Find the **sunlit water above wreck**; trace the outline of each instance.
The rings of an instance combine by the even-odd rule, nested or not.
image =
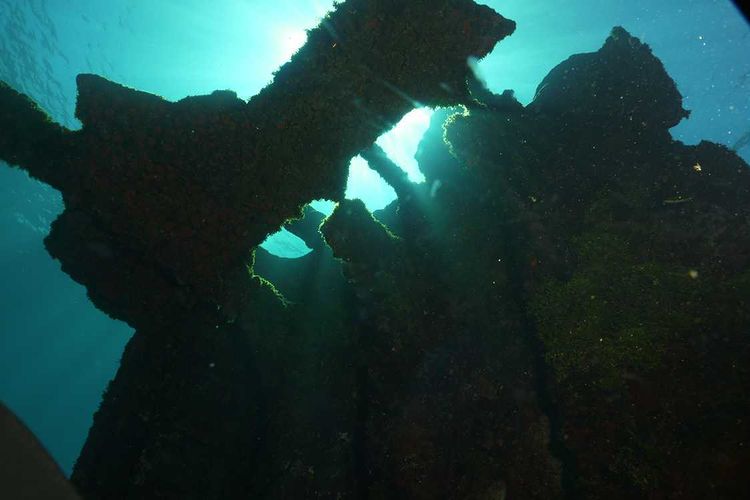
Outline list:
[[[162,0],[157,2],[8,0],[0,4],[0,79],[33,97],[58,121],[74,129],[75,74],[91,71],[113,80],[173,100],[218,89],[233,89],[241,98],[250,98],[272,80],[274,71],[305,42],[305,30],[315,26],[333,2],[312,0],[239,1]],[[82,287],[73,282],[45,252],[42,240],[62,207],[59,193],[4,165],[0,169],[0,282],[7,284],[0,292],[0,398],[16,411],[40,437],[67,473],[77,456],[106,383],[113,377],[123,348],[132,331],[93,308]],[[572,54],[597,50],[613,25],[622,25],[651,46],[677,83],[693,116],[673,129],[674,137],[691,144],[705,138],[732,147],[750,127],[750,30],[729,1],[577,0],[554,2],[511,0],[485,2],[519,24],[517,31],[479,64],[479,73],[493,92],[513,88],[522,104],[530,102],[541,79],[554,66]],[[413,157],[418,143],[428,126],[432,110],[419,109],[412,112],[377,142],[415,183],[424,179]],[[358,156],[351,163],[346,198],[361,198],[372,212],[396,199],[393,189]],[[284,230],[269,238],[263,247],[276,254],[294,259],[311,251],[299,238]],[[334,204],[321,199],[312,206],[328,215]],[[750,160],[750,146],[738,151]]]

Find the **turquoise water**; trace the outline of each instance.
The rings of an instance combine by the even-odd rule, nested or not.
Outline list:
[[[0,79],[31,96],[59,122],[74,129],[75,74],[89,72],[174,100],[227,87],[247,99],[272,80],[273,73],[305,40],[305,29],[315,26],[333,2],[297,0],[251,1],[230,0],[196,1],[1,0]],[[72,469],[104,387],[116,370],[120,353],[132,332],[123,324],[107,318],[89,303],[82,288],[71,280],[47,254],[41,242],[62,205],[57,192],[28,178],[24,173],[1,166],[0,171],[0,317],[0,398],[19,414],[46,445],[67,473]],[[538,83],[550,69],[571,54],[596,50],[614,25],[621,25],[650,45],[677,83],[693,115],[672,130],[675,137],[689,144],[704,138],[731,146],[750,129],[750,29],[729,1],[578,0],[548,1],[513,0],[487,2],[493,9],[518,22],[517,31],[479,64],[478,72],[492,91],[513,88],[522,103],[530,102]],[[412,156],[432,112],[422,108],[409,114],[378,142],[415,182],[421,179]],[[382,208],[396,196],[359,157],[352,160],[347,196],[362,198],[371,210]],[[266,242],[266,249],[291,259],[308,251],[298,238],[284,232]],[[328,213],[332,204],[320,200],[315,206]],[[739,152],[750,160],[749,146]]]

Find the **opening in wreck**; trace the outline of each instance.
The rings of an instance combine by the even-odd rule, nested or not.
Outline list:
[[[422,137],[429,126],[432,111],[428,108],[418,108],[409,112],[390,130],[379,137],[375,144],[380,145],[394,163],[406,172],[410,181],[417,183],[424,181],[424,175],[420,172],[414,157]],[[367,161],[358,155],[351,160],[345,196],[348,199],[360,198],[371,212],[383,209],[397,198],[396,192],[383,179],[379,174],[368,166]],[[271,235],[260,245],[263,249],[280,258],[295,258],[304,256],[312,250],[299,238],[283,228]],[[310,203],[310,207],[327,216],[333,212],[334,203],[329,200],[317,200]]]

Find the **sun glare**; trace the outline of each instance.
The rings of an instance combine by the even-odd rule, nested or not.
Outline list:
[[[282,56],[284,61],[288,61],[305,43],[307,39],[307,34],[305,30],[293,29],[284,29],[280,31],[281,37],[279,44]]]
[[[427,107],[413,110],[404,116],[395,127],[378,138],[377,142],[394,162],[407,172],[410,180],[414,182],[423,182],[424,178],[414,157],[419,143],[429,126],[433,111]]]
[[[386,153],[390,159],[406,172],[410,180],[417,183],[424,181],[424,177],[419,168],[415,156],[419,143],[429,126],[433,111],[428,108],[418,108],[405,115],[396,126],[378,138],[376,142]],[[365,160],[358,156],[352,160],[346,193],[346,198],[361,198],[370,211],[382,208],[395,199],[396,195],[394,191],[377,173],[370,169]]]
[[[357,156],[351,160],[350,166],[350,170],[345,197],[349,199],[353,199],[358,198],[362,200],[367,208],[371,211],[379,210],[383,208],[396,198],[396,194],[391,186],[388,185],[376,172],[369,168],[368,164],[361,156]]]

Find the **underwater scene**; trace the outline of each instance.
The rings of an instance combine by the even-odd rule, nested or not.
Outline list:
[[[27,0],[0,1],[0,499],[750,499],[750,26],[746,12],[728,0]]]

